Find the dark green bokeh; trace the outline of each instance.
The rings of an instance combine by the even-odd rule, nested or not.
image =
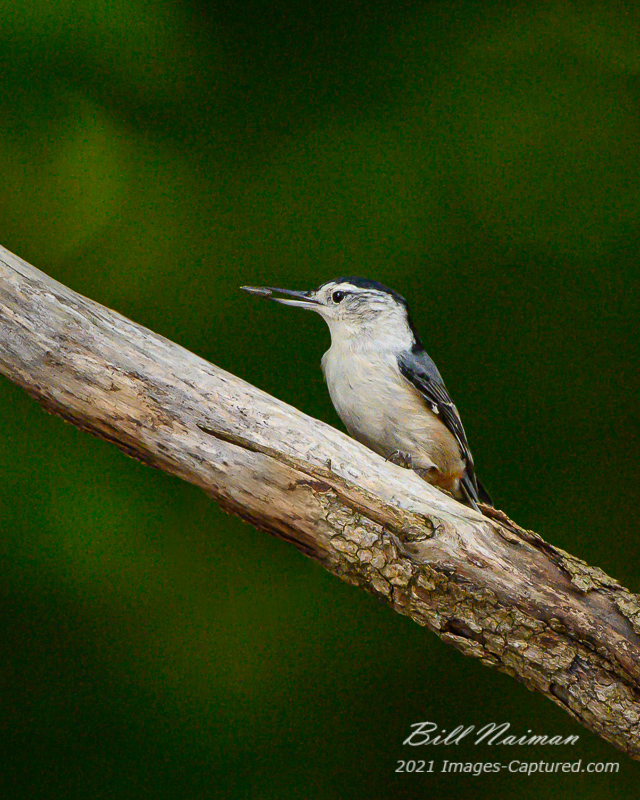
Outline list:
[[[640,14],[616,3],[592,4],[383,3],[345,8],[343,4],[159,2],[9,2],[1,10],[0,242],[63,282],[144,324],[315,416],[337,424],[318,366],[329,335],[318,318],[248,298],[236,288],[246,283],[306,288],[340,274],[360,274],[388,283],[410,299],[416,321],[461,410],[483,481],[510,516],[638,590],[640,571],[636,554],[638,485],[638,254],[640,247]],[[6,797],[317,798],[495,796],[628,797],[636,795],[639,767],[510,679],[479,666],[361,592],[343,585],[289,547],[228,517],[195,489],[142,466],[44,413],[17,388],[0,384],[5,656],[2,660]],[[417,756],[400,745],[411,723],[427,718],[445,727],[509,720],[517,732],[580,734],[580,745],[549,754],[527,747],[513,755],[482,747],[420,753],[426,759],[620,761],[619,775],[492,776],[396,775],[397,759]]]

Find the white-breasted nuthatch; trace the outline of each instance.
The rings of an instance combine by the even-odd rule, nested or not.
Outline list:
[[[294,291],[268,287],[241,287],[251,294],[268,298],[283,304],[317,311],[329,325],[332,345],[322,358],[322,367],[334,407],[349,432],[353,437],[392,462],[413,469],[425,480],[476,508],[478,501],[492,506],[491,499],[476,477],[473,460],[459,414],[434,363],[424,349],[413,327],[406,302],[399,294],[377,282],[357,277],[332,279],[313,291]]]

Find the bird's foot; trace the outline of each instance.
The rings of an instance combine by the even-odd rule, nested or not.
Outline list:
[[[395,450],[384,460],[388,462],[407,469],[413,469],[413,462],[411,454],[407,452],[399,450]]]
[[[429,467],[414,467],[413,469],[416,474],[421,478],[427,482],[431,484],[437,483],[439,469],[434,465]],[[436,488],[442,488],[440,485]]]

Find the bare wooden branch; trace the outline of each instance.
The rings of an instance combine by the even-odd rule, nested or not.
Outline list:
[[[589,728],[633,757],[640,759],[640,600],[605,574],[520,528],[499,512],[484,517],[424,483],[411,472],[388,463],[347,436],[281,402],[158,335],[58,283],[0,247],[0,370],[51,412],[114,444],[130,455],[203,488],[227,510],[289,542],[346,581],[371,591],[463,652],[518,678],[556,703]]]

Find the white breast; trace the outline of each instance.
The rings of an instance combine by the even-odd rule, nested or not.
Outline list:
[[[322,358],[322,366],[334,407],[351,435],[373,450],[386,457],[397,450],[411,454],[414,466],[428,468],[434,465],[444,473],[461,472],[464,467],[456,440],[437,415],[432,412],[422,397],[400,373],[396,355],[390,351],[356,350],[332,346]]]

